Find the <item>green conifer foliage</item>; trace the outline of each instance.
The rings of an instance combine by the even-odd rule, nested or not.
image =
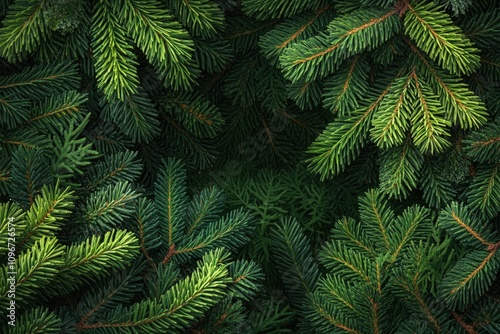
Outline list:
[[[11,301],[9,277],[15,273],[16,327],[0,322],[1,333],[371,333],[500,333],[499,215],[500,205],[500,5],[490,0],[61,0],[0,0],[0,304],[3,318]]]
[[[39,195],[27,201],[28,209],[24,210],[12,201],[0,205],[2,240],[1,259],[16,255],[16,262],[11,268],[3,264],[1,274],[4,283],[10,277],[14,277],[17,326],[30,332],[36,323],[28,315],[39,314],[43,317],[44,330],[62,333],[75,330],[108,333],[120,326],[125,331],[151,332],[160,331],[177,332],[210,326],[216,331],[241,327],[271,326],[272,318],[253,311],[253,317],[261,317],[250,322],[243,302],[250,301],[258,291],[262,277],[261,269],[251,260],[235,260],[230,252],[234,252],[248,241],[254,228],[254,221],[249,212],[239,209],[224,213],[225,201],[223,193],[215,188],[208,188],[190,199],[186,191],[186,172],[180,160],[170,160],[164,163],[154,187],[154,199],[146,197],[136,183],[141,166],[132,152],[124,152],[104,159],[86,170],[83,184],[73,190],[69,187],[62,189],[58,182],[54,187],[42,186]],[[290,318],[290,312],[282,309],[277,301],[269,300],[269,308],[275,310],[277,319]],[[10,284],[1,284],[0,302],[4,310],[9,304]],[[68,307],[61,299],[71,300],[77,307]],[[10,328],[5,325],[1,331],[8,332]],[[73,177],[79,174],[72,170]],[[14,226],[14,232],[7,233]]]
[[[424,207],[416,205],[407,208],[397,215],[380,191],[371,190],[359,198],[360,223],[351,218],[339,219],[331,232],[331,241],[326,242],[316,258],[326,271],[321,274],[309,248],[310,244],[297,220],[284,220],[271,234],[276,243],[273,253],[277,268],[285,285],[284,290],[297,311],[300,322],[300,332],[323,333],[409,333],[458,333],[465,330],[478,332],[493,333],[500,328],[500,318],[491,312],[480,321],[475,317],[483,312],[499,309],[498,290],[492,286],[497,276],[499,267],[497,250],[500,244],[497,233],[472,214],[465,205],[454,202],[442,211],[437,219]],[[448,234],[436,240],[434,236],[439,233],[439,228],[446,230]],[[453,247],[452,238],[461,243]]]

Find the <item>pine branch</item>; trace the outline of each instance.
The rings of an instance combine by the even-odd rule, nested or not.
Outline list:
[[[155,202],[159,217],[162,236],[163,241],[167,248],[174,246],[182,240],[182,236],[184,231],[187,202],[186,189],[186,171],[179,160],[169,159],[164,164],[162,169],[159,173],[155,186]]]
[[[360,102],[363,98],[368,90],[368,76],[369,66],[365,59],[358,56],[353,57],[352,61],[349,61],[349,66],[344,66],[334,75],[327,80],[324,85],[323,103],[325,108],[329,108],[331,112],[336,113],[341,116],[350,115],[351,111],[360,108]]]
[[[169,143],[168,149],[171,153],[168,155],[187,160],[185,161],[196,166],[201,170],[205,169],[213,165],[218,155],[213,142],[206,139],[197,138],[196,136],[183,127],[174,119],[162,113],[161,117],[163,121],[161,132],[165,141]]]
[[[8,249],[9,238],[14,238],[20,234],[15,230],[17,229],[21,230],[25,227],[24,218],[25,214],[20,207],[15,204],[11,202],[5,203],[0,203],[0,253],[3,257],[7,253]]]
[[[186,217],[187,224],[186,235],[188,236],[203,229],[220,216],[226,201],[225,197],[222,191],[214,187],[211,188],[203,189],[200,194],[194,196],[189,205]]]
[[[56,277],[57,283],[47,290],[47,295],[58,295],[62,292],[68,293],[85,284],[111,274],[112,270],[122,269],[134,259],[138,254],[139,248],[137,240],[133,233],[122,230],[114,230],[104,234],[103,236],[93,236],[85,240],[84,242],[66,247],[66,251],[64,257],[64,261],[58,272]]]
[[[24,122],[23,126],[31,125],[45,131],[49,127],[51,133],[57,132],[61,128],[69,128],[74,121],[80,124],[84,122],[84,116],[86,115],[84,105],[87,101],[87,95],[71,90],[58,95],[52,95],[34,106],[31,110],[30,117]]]
[[[154,266],[154,262],[149,252],[161,246],[161,236],[159,232],[159,222],[156,209],[153,202],[141,197],[137,202],[135,208],[135,231],[140,244],[140,249],[150,264]]]
[[[344,59],[362,52],[376,48],[395,34],[401,29],[401,23],[396,14],[396,10],[387,11],[367,10],[363,10],[344,15],[335,19],[329,24],[327,32],[301,42],[296,43],[285,51],[280,58],[280,62],[284,76],[293,82],[301,80],[309,81],[324,77],[335,71]]]
[[[403,144],[407,137],[406,133],[409,127],[409,120],[413,111],[413,101],[410,90],[413,77],[409,75],[395,79],[391,86],[391,91],[383,98],[378,111],[372,122],[371,137],[374,142],[381,148],[388,148]]]
[[[288,305],[279,300],[272,299],[268,300],[260,301],[258,305],[261,306],[251,312],[248,317],[248,322],[250,323],[253,330],[256,334],[261,334],[268,333],[273,334],[290,333],[291,331],[287,327],[293,320],[294,313]]]
[[[176,118],[183,127],[198,138],[214,138],[221,130],[224,124],[224,120],[217,106],[207,99],[200,95],[191,93],[189,94],[176,95],[166,98],[164,103],[162,103],[162,107]]]
[[[446,273],[439,287],[439,296],[450,308],[457,309],[462,311],[476,302],[493,283],[500,268],[500,257],[496,253],[497,247],[490,251],[480,250],[474,250],[468,253],[464,258],[460,259],[452,269]]]
[[[18,73],[0,77],[0,91],[7,96],[14,95],[20,98],[32,100],[37,100],[62,93],[68,90],[77,90],[79,82],[76,65],[66,61],[58,63],[42,64],[30,67],[26,67]]]
[[[446,129],[452,124],[444,118],[446,112],[439,102],[439,98],[430,90],[424,81],[420,80],[414,71],[413,73],[414,85],[414,89],[416,100],[414,104],[414,110],[411,116],[412,127],[411,130],[414,144],[422,154],[433,154],[443,152],[446,148],[450,146],[450,142],[446,138],[450,136]]]
[[[149,97],[145,93],[142,89],[137,89],[138,93],[124,96],[122,99],[112,99],[106,102],[103,109],[102,118],[113,122],[119,127],[122,132],[131,138],[132,142],[141,142],[148,143],[153,138],[159,134],[160,130],[159,126],[158,113]]]
[[[3,28],[0,28],[0,54],[11,62],[21,61],[25,59],[29,53],[31,53],[49,36],[49,32],[45,25],[43,13],[45,7],[48,1],[44,0],[40,1],[36,0],[28,0],[24,1],[17,1],[9,7],[8,13],[2,24]]]
[[[442,176],[436,163],[431,159],[426,159],[422,167],[420,177],[420,188],[423,192],[423,198],[429,206],[436,208],[440,208],[451,201],[455,196],[456,192],[449,181]]]
[[[275,18],[289,17],[305,10],[317,8],[323,4],[321,0],[308,1],[302,0],[298,1],[284,0],[273,0],[269,1],[263,0],[257,0],[253,1],[249,0],[243,0],[242,5],[244,11],[247,15],[252,16],[260,20]]]
[[[48,333],[56,333],[62,331],[62,321],[54,312],[47,308],[41,307],[36,307],[24,312],[16,319],[14,327],[9,326],[9,328],[4,327],[5,333],[16,334],[23,334]]]
[[[159,263],[155,270],[146,280],[145,293],[151,300],[155,300],[157,301],[161,300],[162,296],[166,294],[183,276],[181,275],[179,266],[173,261],[166,264]]]
[[[381,163],[380,170],[380,186],[381,190],[392,198],[404,199],[408,196],[410,192],[416,188],[420,177],[420,173],[424,162],[424,157],[415,147],[409,138],[401,146],[391,148],[382,152],[380,159]]]
[[[91,149],[92,143],[86,143],[86,138],[79,138],[90,118],[88,114],[82,121],[81,123],[76,126],[76,118],[72,118],[69,122],[69,127],[64,130],[59,125],[59,133],[54,134],[52,138],[53,146],[52,152],[54,157],[51,163],[52,170],[54,177],[62,180],[67,179],[77,174],[81,175],[83,174],[82,167],[90,164],[92,159],[94,159],[98,156],[98,152]]]
[[[462,204],[455,202],[453,202],[445,208],[447,209],[442,210],[439,216],[438,222],[440,227],[447,230],[450,234],[459,241],[466,247],[478,249],[486,249],[493,245],[497,238],[496,233],[492,232],[490,227],[483,224],[483,221],[479,220],[474,214],[470,212],[468,207]]]
[[[122,100],[128,95],[137,93],[137,88],[139,81],[136,71],[137,62],[136,57],[132,51],[132,46],[128,43],[126,35],[126,30],[121,22],[118,10],[109,2],[100,0],[95,4],[92,23],[92,40],[91,44],[95,61],[95,70],[97,78],[97,85],[103,92],[108,99],[116,98]]]
[[[6,96],[0,98],[0,125],[5,126],[9,129],[11,129],[15,127],[24,121],[28,120],[29,114],[30,101],[26,99],[21,99],[14,96]]]
[[[60,230],[62,221],[70,215],[71,210],[74,206],[73,202],[75,198],[72,191],[68,188],[61,190],[58,183],[53,187],[43,186],[41,190],[41,194],[35,198],[25,216],[26,224],[21,234],[17,245],[18,249],[26,249],[31,246],[38,240],[44,237],[54,237],[56,232]]]
[[[390,239],[390,248],[392,257],[391,261],[397,261],[411,244],[412,243],[416,243],[420,240],[425,242],[433,232],[429,217],[430,215],[428,209],[416,205],[405,209],[401,215],[399,215],[394,223],[390,225],[387,232]]]
[[[389,231],[390,224],[396,219],[393,210],[388,205],[382,192],[371,189],[358,199],[359,212],[361,221],[365,222],[363,229],[369,239],[373,240],[378,249],[379,252],[384,252],[389,250],[391,245]]]
[[[88,197],[85,203],[81,203],[77,209],[78,215],[78,220],[82,224],[77,228],[82,228],[94,233],[100,234],[113,228],[122,227],[124,223],[133,216],[133,205],[139,195],[130,182],[124,181],[120,181],[115,184],[111,184],[95,191]]]
[[[500,38],[498,34],[500,30],[500,8],[496,8],[492,8],[487,11],[478,13],[471,16],[462,18],[459,23],[466,37],[468,38],[483,51],[487,50],[500,52]]]
[[[196,234],[186,237],[179,241],[175,248],[174,253],[176,257],[180,258],[184,261],[191,258],[200,256],[208,251],[222,246],[232,252],[236,250],[245,244],[250,240],[250,235],[254,227],[252,224],[253,217],[248,213],[241,209],[232,211],[224,217],[212,223],[204,229],[200,231]]]
[[[223,11],[218,4],[208,0],[191,0],[187,1],[183,0],[174,0],[168,2],[169,6],[173,11],[181,23],[195,36],[199,36],[204,39],[215,37],[217,33],[219,33],[225,29],[225,19]]]
[[[6,153],[13,155],[16,150],[38,150],[36,149],[46,150],[51,148],[52,144],[46,134],[42,134],[39,132],[32,129],[24,129],[16,128],[16,129],[2,133],[0,131],[0,148]]]
[[[408,10],[404,18],[405,33],[416,42],[417,46],[423,50],[434,60],[440,65],[454,74],[469,74],[475,71],[479,66],[480,58],[477,54],[478,50],[474,48],[472,43],[452,21],[450,17],[445,13],[435,4],[431,2],[427,3],[422,2],[415,6],[408,5]]]
[[[320,272],[318,267],[311,255],[311,249],[310,244],[298,222],[292,218],[282,220],[280,225],[271,230],[271,239],[276,246],[272,249],[275,263],[280,275],[281,279],[285,285],[285,290],[288,296],[298,309],[304,311],[308,299],[314,290],[314,287],[320,278]]]
[[[308,110],[318,106],[321,102],[322,92],[322,81],[314,81],[310,82],[305,82],[289,83],[285,86],[288,93],[288,98],[292,99],[299,108],[303,110]]]
[[[486,123],[488,114],[483,102],[458,78],[447,74],[443,71],[435,67],[416,47],[406,40],[411,50],[415,55],[419,65],[417,68],[417,75],[423,76],[430,85],[435,95],[439,97],[442,105],[445,107],[445,118],[455,125],[458,125],[465,129],[477,128]]]
[[[259,41],[259,45],[272,66],[276,66],[280,57],[287,48],[297,42],[313,37],[315,33],[324,29],[328,23],[332,18],[332,5],[327,5],[312,12],[308,11],[294,16],[278,24],[270,31],[261,37]],[[250,4],[255,6],[255,1]]]
[[[230,17],[226,17],[226,26],[231,28],[226,30],[224,38],[228,40],[235,53],[243,55],[247,54],[255,49],[258,44],[259,38],[272,28],[279,20],[264,21],[257,22],[249,17],[241,15]]]
[[[59,268],[63,263],[62,258],[64,255],[64,247],[58,243],[57,237],[42,237],[33,243],[31,247],[17,255],[16,264],[16,269],[13,270],[4,265],[0,271],[0,278],[5,282],[9,282],[7,278],[13,276],[9,272],[15,271],[15,286],[16,306],[20,307],[33,304],[38,298],[37,290],[48,288],[53,284]],[[3,284],[0,288],[0,304],[2,308],[6,308],[10,303],[7,294],[10,288],[10,284]]]
[[[131,301],[134,295],[140,292],[142,287],[142,282],[141,271],[145,267],[141,265],[135,265],[130,269],[128,268],[117,273],[110,277],[107,277],[96,282],[84,295],[77,305],[75,312],[76,316],[80,319],[79,324],[99,320],[104,320],[103,315],[110,312],[114,309]]]
[[[142,170],[142,165],[137,158],[137,152],[127,150],[108,155],[105,155],[104,160],[92,165],[92,166],[85,171],[83,183],[86,191],[91,191],[114,184],[121,181],[135,182],[139,177]]]
[[[226,297],[212,308],[205,316],[202,320],[198,322],[195,326],[191,327],[191,333],[246,333],[250,330],[246,322],[245,310],[241,301],[239,300],[234,302],[230,297]]]
[[[467,199],[470,207],[477,212],[483,217],[489,218],[493,218],[500,213],[500,209],[498,203],[500,203],[500,162],[494,165],[490,164],[484,164],[478,167],[471,183],[469,186],[467,194]]]
[[[359,334],[363,333],[358,327],[353,320],[347,317],[343,317],[335,306],[325,296],[315,292],[311,301],[313,312],[310,318],[311,324],[316,328],[320,328],[325,332],[342,333]]]
[[[47,166],[50,165],[50,160],[44,155],[42,150],[38,149],[30,149],[20,146],[13,152],[12,159],[12,167],[10,170],[11,177],[9,181],[10,188],[9,192],[11,199],[26,209],[34,203],[35,199],[40,193],[43,186],[47,184],[51,184],[53,179],[50,170]]]
[[[464,141],[464,147],[467,153],[467,156],[479,163],[496,163],[500,162],[500,135],[499,131],[500,127],[500,120],[489,124],[481,128],[481,130],[472,132]]]
[[[105,332],[113,332],[117,329],[134,330],[150,333],[158,330],[178,333],[202,317],[205,312],[219,301],[224,295],[223,291],[230,280],[227,276],[228,272],[225,264],[221,263],[224,255],[220,249],[206,254],[199,263],[195,271],[189,276],[176,284],[164,294],[158,302],[151,300],[145,300],[126,309],[119,309],[107,315],[106,320],[101,322],[81,324],[77,327],[81,330],[95,329]],[[166,307],[157,307],[160,305],[166,305]]]
[[[330,271],[342,273],[343,279],[370,284],[372,275],[375,269],[373,263],[367,258],[365,256],[346,247],[339,241],[336,240],[331,242],[327,242],[323,247],[318,257],[319,261]]]
[[[261,289],[261,282],[265,279],[262,270],[254,261],[239,260],[234,262],[229,265],[228,270],[229,274],[233,281],[229,285],[228,292],[233,298],[237,298],[249,302],[258,294]]]
[[[146,3],[142,1],[132,0],[126,0],[120,10],[117,14],[121,22],[128,22],[127,26],[128,32],[141,50],[143,50],[149,62],[156,68],[160,78],[167,87],[171,87],[175,90],[182,89],[189,89],[194,85],[197,74],[197,70],[195,65],[191,60],[193,55],[194,45],[188,33],[182,28],[181,24],[175,21],[170,13],[164,9],[157,1]]]
[[[369,132],[370,125],[374,114],[379,107],[382,100],[386,94],[388,94],[391,86],[387,86],[381,93],[380,88],[370,91],[371,98],[369,106],[353,111],[350,116],[342,116],[338,118],[332,123],[330,123],[320,136],[313,142],[307,152],[316,156],[308,159],[309,167],[312,172],[320,174],[322,180],[332,175],[338,174],[358,156],[361,149],[366,143]]]
[[[202,70],[211,73],[220,73],[233,61],[234,57],[232,50],[227,40],[219,39],[210,39],[206,40],[193,38],[194,46],[194,58],[196,62]]]
[[[375,241],[379,238],[370,237],[366,229],[359,224],[354,219],[345,217],[342,219],[337,221],[331,232],[331,238],[340,241],[345,245],[352,249],[354,249],[369,258],[375,258],[377,254],[375,246]],[[381,224],[382,229],[372,228],[370,235],[373,236],[382,234],[385,235],[385,227]],[[382,242],[382,246],[387,248],[386,242]],[[384,224],[386,223],[384,218]],[[380,244],[380,241],[376,243]],[[385,236],[386,240],[387,236]]]

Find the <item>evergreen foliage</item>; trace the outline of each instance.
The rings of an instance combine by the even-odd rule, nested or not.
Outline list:
[[[189,0],[8,0],[0,1],[0,300],[3,320],[15,300],[15,327],[1,320],[0,332],[11,333],[481,333],[500,333],[500,237],[500,6],[495,0]],[[8,279],[14,275],[15,298]]]

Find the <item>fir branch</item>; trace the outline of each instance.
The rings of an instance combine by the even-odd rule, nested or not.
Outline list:
[[[42,129],[51,128],[52,132],[56,132],[60,127],[69,128],[73,118],[78,123],[84,122],[85,110],[83,106],[87,101],[87,95],[71,90],[58,95],[53,95],[46,99],[45,99],[31,109],[31,115],[23,124],[23,126],[32,125]]]
[[[203,189],[200,194],[194,196],[190,203],[186,218],[188,226],[187,225],[186,235],[188,236],[196,232],[201,230],[216,219],[222,212],[223,207],[225,203],[225,197],[222,191],[214,187],[206,189]]]
[[[302,310],[306,308],[305,303],[311,295],[315,286],[320,278],[320,272],[317,265],[311,256],[311,249],[309,240],[306,237],[303,230],[295,219],[289,218],[287,219],[282,219],[281,224],[271,230],[271,238],[276,247],[272,249],[276,265],[286,289],[285,290],[292,301]]]
[[[181,240],[175,248],[175,255],[185,261],[190,258],[197,257],[208,251],[222,246],[230,251],[235,251],[250,240],[250,235],[254,227],[251,225],[253,218],[249,213],[241,209],[232,211],[222,218],[212,223],[204,229]]]
[[[260,267],[254,261],[239,260],[230,264],[228,268],[229,274],[231,276],[232,280],[228,287],[228,291],[231,296],[245,301],[249,301],[258,294],[261,288],[261,283],[264,279],[264,276]]]
[[[415,71],[412,73],[414,81],[414,88],[417,100],[414,105],[415,109],[411,117],[412,126],[411,131],[413,137],[414,145],[418,147],[420,152],[424,154],[433,154],[443,152],[450,144],[446,137],[450,136],[446,129],[452,123],[444,118],[445,112],[444,108],[440,105],[438,97],[434,95],[425,83],[418,77]]]
[[[121,328],[132,330],[138,330],[150,333],[158,330],[178,333],[184,328],[192,324],[202,316],[206,311],[223,297],[223,290],[229,282],[227,265],[221,263],[223,254],[220,249],[206,254],[199,263],[195,271],[189,276],[176,284],[164,294],[158,302],[147,300],[133,305],[126,310],[118,309],[107,316],[105,321],[78,325],[78,329],[102,329],[111,328],[115,330]],[[168,305],[165,307],[157,307],[157,305]],[[138,317],[139,313],[143,315]]]
[[[183,0],[175,0],[169,1],[169,5],[172,9],[183,25],[187,27],[194,36],[200,36],[204,39],[215,37],[217,33],[223,31],[225,28],[225,20],[224,13],[220,7],[215,3],[208,0],[191,0],[187,1]]]
[[[92,47],[95,60],[95,71],[97,78],[97,85],[103,92],[108,99],[115,97],[122,101],[127,95],[137,93],[137,88],[139,81],[135,68],[138,64],[135,56],[132,51],[132,46],[127,42],[126,29],[124,28],[117,10],[112,4],[107,1],[98,1],[94,7],[92,26]]]
[[[349,66],[342,67],[338,72],[326,81],[324,86],[323,103],[325,107],[329,108],[331,112],[336,113],[341,116],[348,115],[354,110],[358,109],[360,107],[360,103],[368,88],[368,73],[369,67],[367,61],[357,54],[349,63]]]
[[[401,26],[400,22],[396,15],[397,10],[385,11],[362,10],[354,13],[347,14],[333,20],[328,27],[328,34],[323,34],[295,44],[286,50],[280,58],[283,73],[285,77],[293,82],[301,80],[309,81],[324,77],[336,70],[343,59],[366,50],[370,50],[380,45],[400,30]]]
[[[159,215],[162,238],[167,248],[181,241],[184,231],[187,201],[186,188],[186,171],[179,160],[170,159],[165,162],[161,171],[159,172],[157,180],[155,183],[155,203]]]
[[[48,1],[28,0],[30,1],[16,2],[10,6],[8,13],[0,29],[0,54],[11,62],[24,60],[28,54],[36,50],[42,41],[48,37],[49,32],[45,25],[43,11]]]
[[[133,267],[116,273],[111,277],[102,279],[96,282],[77,304],[75,313],[80,320],[77,327],[85,323],[93,321],[100,318],[107,313],[131,300],[135,294],[140,292],[142,287],[142,278],[140,274],[144,266],[140,265],[133,265]]]
[[[25,212],[18,206],[11,202],[6,203],[0,203],[0,253],[2,256],[6,254],[8,250],[9,241],[9,237],[12,238],[19,236],[19,234],[16,230],[20,231],[24,229],[26,225],[24,221]]]
[[[11,129],[17,125],[28,119],[29,115],[29,111],[30,101],[26,99],[18,98],[14,96],[6,96],[0,98],[0,123]]]
[[[85,240],[84,242],[66,247],[63,263],[59,270],[56,278],[58,283],[46,293],[50,295],[58,295],[63,291],[67,293],[85,284],[111,274],[111,270],[116,269],[122,269],[138,255],[139,246],[136,237],[130,232],[123,230],[114,230],[106,233],[102,236],[93,236]]]
[[[28,248],[36,241],[43,237],[50,237],[55,236],[55,233],[61,229],[61,221],[69,216],[74,205],[73,202],[75,198],[69,187],[63,190],[59,188],[58,182],[54,187],[43,186],[40,195],[35,198],[25,216],[26,225],[21,234],[18,244],[18,249]]]
[[[286,49],[286,48],[294,43],[313,37],[314,33],[324,28],[332,17],[331,10],[332,5],[327,5],[312,12],[307,12],[299,14],[278,24],[270,31],[261,37],[259,41],[259,44],[266,56],[272,65],[277,65],[279,58]]]
[[[59,94],[69,90],[73,90],[78,88],[79,78],[77,74],[76,64],[67,61],[58,63],[42,64],[30,67],[26,67],[18,73],[0,77],[0,90],[4,94],[8,95],[12,94],[18,97],[33,100],[39,100],[46,97]]]
[[[483,164],[477,169],[473,179],[468,189],[467,198],[470,207],[484,217],[491,218],[495,217],[500,211],[498,203],[500,203],[500,162],[494,165],[490,164]]]
[[[5,333],[15,334],[42,333],[56,333],[62,331],[62,320],[58,317],[54,311],[44,307],[35,307],[24,312],[17,318],[16,316],[15,327],[5,328]]]
[[[464,147],[467,153],[467,156],[479,163],[496,163],[500,162],[500,135],[498,131],[500,124],[499,120],[489,124],[481,128],[481,130],[472,132],[464,141]]]
[[[159,76],[166,86],[171,86],[174,90],[191,88],[194,84],[197,73],[195,64],[191,61],[194,49],[194,44],[188,33],[182,28],[181,24],[175,21],[169,11],[166,11],[156,0],[150,3],[134,0],[126,0],[117,15],[124,22],[128,22],[127,27],[129,33],[141,50],[143,50],[148,60],[158,71]]]
[[[140,198],[136,204],[134,217],[136,222],[135,226],[136,236],[138,237],[140,245],[140,249],[150,264],[154,267],[155,263],[149,253],[161,245],[161,237],[159,233],[159,222],[156,209],[152,201],[147,200],[146,198]]]
[[[496,248],[490,251],[480,250],[474,250],[470,252],[463,258],[459,260],[456,264],[445,276],[440,284],[439,291],[439,297],[442,298],[449,307],[454,309],[463,310],[477,301],[482,294],[492,285],[500,267],[500,258],[496,253]]]
[[[479,67],[480,58],[477,54],[478,50],[474,48],[472,43],[452,21],[450,17],[445,13],[435,4],[431,2],[427,3],[421,2],[414,7],[410,4],[404,20],[406,34],[416,41],[418,47],[425,51],[433,60],[437,61],[439,65],[445,68],[454,74],[469,74],[474,71]]]
[[[139,195],[130,183],[126,181],[120,181],[115,184],[111,184],[90,194],[85,203],[81,203],[76,211],[79,212],[79,219],[83,225],[78,228],[83,228],[100,234],[113,228],[121,227],[124,222],[133,215],[133,210],[130,204],[134,203]]]
[[[159,126],[158,113],[149,97],[145,93],[142,89],[137,89],[138,93],[124,96],[122,99],[112,99],[106,102],[102,114],[103,119],[112,121],[119,127],[122,132],[131,138],[132,142],[141,142],[148,143],[153,138],[158,135],[160,131]]]
[[[431,159],[426,159],[422,167],[420,177],[420,188],[423,192],[423,198],[431,207],[440,208],[453,199],[456,193],[449,180],[442,176],[439,170],[437,163]]]
[[[29,305],[38,299],[36,291],[41,288],[49,288],[49,284],[54,284],[54,280],[59,268],[63,263],[62,258],[64,255],[64,247],[58,243],[57,237],[42,237],[33,243],[32,247],[22,252],[17,256],[15,274],[16,279],[15,286],[16,304],[25,305]],[[9,298],[6,298],[10,287],[10,284],[3,284],[0,288],[0,304],[2,308],[6,308],[9,303]],[[8,282],[7,278],[11,276],[7,273],[14,271],[4,265],[0,271],[0,277],[4,282]]]
[[[98,152],[91,149],[92,144],[86,142],[86,138],[78,138],[87,124],[90,118],[89,113],[82,121],[80,124],[76,125],[76,118],[72,118],[69,122],[69,127],[64,130],[60,127],[58,133],[54,134],[52,138],[53,146],[52,152],[54,157],[51,163],[52,170],[55,177],[63,180],[71,177],[75,174],[83,175],[82,167],[90,164],[92,159],[96,158],[98,156]]]
[[[137,180],[142,169],[142,165],[137,159],[137,152],[125,150],[124,151],[105,156],[104,160],[92,165],[85,173],[83,183],[86,191],[90,191],[116,183],[120,181],[127,181],[131,183]]]
[[[34,203],[35,199],[40,193],[44,185],[52,183],[52,176],[49,169],[47,167],[50,163],[46,156],[44,156],[43,151],[39,149],[29,149],[20,145],[13,153],[12,158],[12,167],[10,171],[11,178],[10,181],[10,195],[13,201],[19,203],[22,207],[26,209]]]
[[[458,78],[448,75],[434,66],[410,41],[404,39],[421,64],[417,69],[417,74],[423,75],[429,83],[435,93],[440,99],[442,105],[445,106],[445,118],[455,124],[460,125],[463,129],[476,128],[487,122],[487,112],[483,102]]]
[[[379,250],[389,251],[390,247],[390,242],[389,227],[391,222],[394,221],[395,217],[393,210],[389,207],[385,201],[384,202],[385,197],[382,192],[371,189],[358,199],[360,218],[365,224],[364,226],[367,236],[374,240]]]
[[[452,202],[440,213],[438,222],[440,227],[447,230],[451,235],[462,243],[465,247],[472,247],[477,249],[486,248],[493,244],[496,238],[496,234],[492,232],[490,228],[484,225],[482,221],[477,219],[474,214],[472,214],[467,206],[456,202]]]
[[[408,128],[408,121],[412,112],[412,102],[410,90],[410,85],[413,79],[411,75],[398,78],[391,84],[392,88],[389,94],[384,97],[377,113],[372,122],[371,137],[374,142],[381,148],[387,148],[402,144],[406,138],[406,132]]]
[[[272,18],[277,18],[288,17],[301,12],[307,9],[311,9],[318,8],[322,3],[320,0],[308,1],[276,0],[243,0],[242,4],[244,12],[249,16],[253,16],[260,20]]]
[[[380,103],[389,91],[391,86],[387,86],[387,88],[381,92],[377,90],[371,93],[376,97],[371,100],[371,104],[366,108],[356,110],[349,116],[341,116],[332,123],[330,123],[320,136],[313,142],[307,152],[316,156],[308,159],[309,167],[312,172],[320,174],[322,180],[332,175],[335,175],[342,171],[355,159],[366,142],[369,132],[369,125],[376,110],[380,107]]]

